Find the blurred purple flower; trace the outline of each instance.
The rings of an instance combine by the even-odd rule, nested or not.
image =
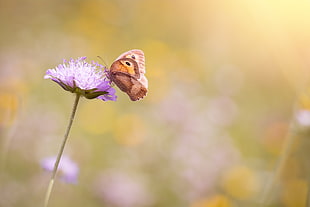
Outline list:
[[[301,126],[308,127],[310,126],[310,111],[306,110],[300,110],[295,113],[295,117],[299,125],[300,124]]]
[[[69,157],[65,156],[63,156],[60,161],[59,165],[58,172],[61,173],[61,179],[68,183],[77,183],[78,173],[79,173],[79,169],[76,163],[72,161]],[[56,158],[54,155],[53,157],[49,157],[42,160],[41,163],[42,168],[48,171],[52,172],[53,170],[56,159]]]
[[[99,64],[94,62],[90,63],[86,62],[86,57],[82,57],[77,59],[64,60],[63,64],[59,64],[58,66],[53,69],[48,69],[43,79],[50,79],[54,81],[60,85],[63,89],[69,91],[73,93],[78,93],[89,99],[97,98],[106,101],[110,100],[112,101],[116,101],[115,89],[111,87],[110,82],[107,78],[103,70],[103,66]]]
[[[96,182],[95,187],[95,191],[98,196],[109,206],[120,207],[133,207],[146,206],[150,206],[153,201],[152,196],[148,190],[145,182],[141,178],[137,177],[134,178],[123,172],[118,172],[113,170],[102,174]]]

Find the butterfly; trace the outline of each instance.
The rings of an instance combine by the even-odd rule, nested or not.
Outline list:
[[[145,75],[146,70],[145,69],[145,57],[143,51],[137,49],[133,49],[122,54],[113,62],[110,68],[107,72],[108,76],[113,83],[115,83],[118,88],[127,94],[132,101],[136,101],[141,99],[145,97],[147,93],[148,89],[148,81]]]

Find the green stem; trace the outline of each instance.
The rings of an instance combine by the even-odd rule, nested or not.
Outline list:
[[[276,184],[279,180],[281,175],[283,172],[285,165],[292,150],[292,146],[294,141],[294,135],[293,133],[294,125],[292,122],[290,125],[288,134],[285,141],[284,146],[281,157],[280,157],[279,161],[275,170],[275,172],[269,183],[267,183],[267,185],[263,193],[260,206],[269,206],[271,200],[274,195]]]
[[[53,169],[51,178],[49,184],[45,197],[44,207],[47,207],[48,205],[51,193],[55,179],[55,178],[59,164],[61,158],[67,141],[70,130],[72,125],[77,108],[78,103],[80,98],[80,94],[76,94],[75,102],[74,103],[71,114],[69,124],[66,131],[62,144],[58,153],[56,161]]]
[[[307,192],[306,203],[306,207],[310,207],[310,181],[309,174],[307,174],[308,178],[307,179]]]

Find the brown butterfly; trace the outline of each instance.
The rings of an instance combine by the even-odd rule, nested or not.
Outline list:
[[[140,100],[146,96],[148,89],[148,81],[145,76],[145,59],[143,51],[135,49],[124,53],[119,56],[112,64],[108,72],[108,76],[112,82],[114,82],[123,92],[127,93],[131,100],[134,101]]]

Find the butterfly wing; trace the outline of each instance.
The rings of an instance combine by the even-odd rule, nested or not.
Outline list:
[[[118,60],[114,61],[110,68],[110,73],[117,72],[121,72],[126,73],[138,79],[140,78],[140,75],[138,65],[136,61],[132,59],[128,58],[122,58],[120,59],[116,59]]]
[[[140,83],[144,85],[145,88],[148,88],[148,81],[144,74],[140,74],[140,78],[138,79]]]
[[[148,81],[145,76],[145,59],[143,51],[135,49],[124,53],[119,56],[113,63],[110,68],[108,72],[109,78],[124,92],[126,92],[132,101],[136,101],[142,99],[147,93],[148,89]]]
[[[136,61],[138,65],[139,71],[139,73],[145,74],[146,73],[145,64],[145,59],[144,52],[142,50],[136,49],[135,49],[125,52],[119,56],[116,60],[118,60],[124,58],[130,58]]]
[[[122,72],[112,72],[111,74],[111,78],[114,83],[124,92],[126,92],[132,101],[136,101],[142,99],[147,93],[147,89],[139,80],[132,76],[126,73]]]

